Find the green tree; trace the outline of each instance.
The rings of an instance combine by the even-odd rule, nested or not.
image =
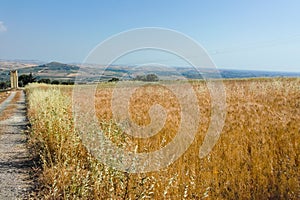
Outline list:
[[[25,74],[20,75],[18,79],[19,79],[19,87],[23,87],[29,83],[37,82],[36,81],[36,77],[33,76],[31,72],[29,75]]]
[[[59,84],[66,85],[74,85],[74,82],[70,80],[66,81],[63,81]]]
[[[118,82],[119,80],[119,78],[114,77],[109,80],[107,81],[110,82]]]
[[[56,85],[60,84],[61,83],[57,80],[54,80],[50,83]]]
[[[7,82],[0,82],[0,89],[6,89],[8,87]]]
[[[39,83],[43,83],[50,84],[51,82],[51,80],[49,79],[41,79],[37,82]]]
[[[141,81],[154,82],[159,81],[159,79],[157,75],[155,74],[149,74],[145,75],[138,75],[133,79],[136,80]]]
[[[146,81],[153,82],[160,80],[159,79],[157,75],[155,74],[150,74],[146,75]]]

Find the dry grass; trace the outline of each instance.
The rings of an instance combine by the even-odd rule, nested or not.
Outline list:
[[[74,131],[74,123],[72,117],[71,86],[57,86],[31,85],[27,89],[29,108],[28,113],[32,127],[32,141],[41,159],[43,169],[40,178],[41,186],[40,197],[47,199],[300,199],[300,170],[299,161],[300,149],[299,145],[300,137],[300,79],[251,79],[249,80],[232,80],[224,81],[226,89],[227,116],[225,126],[219,140],[211,153],[203,159],[199,159],[199,148],[202,143],[210,121],[210,96],[204,83],[196,81],[192,83],[197,95],[201,116],[198,132],[194,141],[187,151],[176,161],[167,168],[157,172],[129,174],[112,169],[98,162],[83,146],[78,136]],[[130,109],[132,120],[139,125],[146,125],[150,123],[148,111],[152,104],[159,103],[168,111],[165,125],[158,134],[147,139],[137,139],[127,135],[116,124],[116,120],[112,118],[111,103],[113,84],[107,85],[99,85],[96,94],[96,108],[101,127],[112,141],[129,150],[141,152],[148,152],[160,149],[172,140],[178,128],[180,107],[174,95],[168,89],[155,85],[145,86],[136,90],[131,98]]]

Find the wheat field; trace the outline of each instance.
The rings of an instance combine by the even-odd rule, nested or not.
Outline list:
[[[72,110],[72,96],[73,86],[53,86],[41,84],[31,84],[26,89],[28,108],[28,115],[31,125],[30,143],[41,165],[41,170],[39,174],[39,190],[35,193],[36,198],[53,199],[300,199],[300,168],[299,164],[300,146],[300,78],[274,78],[270,79],[255,79],[223,80],[226,91],[226,121],[219,139],[209,155],[201,159],[199,157],[199,148],[202,144],[210,122],[211,108],[211,99],[205,81],[190,81],[196,95],[201,115],[195,139],[184,154],[172,164],[158,171],[143,173],[130,173],[119,171],[98,161],[82,142],[79,134],[74,127],[74,120]],[[154,104],[160,104],[166,111],[166,120],[163,127],[155,135],[148,138],[136,138],[126,133],[126,129],[119,126],[118,119],[114,118],[111,105],[115,83],[103,83],[98,85],[95,95],[95,107],[99,125],[106,135],[112,142],[128,151],[143,152],[151,152],[160,149],[173,140],[179,128],[181,108],[177,99],[171,91],[157,84],[149,84],[136,89],[130,98],[129,110],[132,122],[142,126],[150,123],[149,108]],[[178,82],[173,82],[169,84],[181,84]]]

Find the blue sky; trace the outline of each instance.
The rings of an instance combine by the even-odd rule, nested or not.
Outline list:
[[[220,68],[247,69],[281,71],[300,71],[300,1],[294,0],[253,0],[249,1],[233,0],[222,1],[212,0],[189,0],[185,1],[167,0],[136,0],[78,1],[54,0],[50,1],[26,0],[0,0],[0,59],[35,59],[43,61],[81,62],[96,45],[109,37],[129,29],[147,27],[159,27],[173,29],[189,36],[195,40],[205,48],[215,63]]]

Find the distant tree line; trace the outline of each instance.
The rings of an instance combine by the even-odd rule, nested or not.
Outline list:
[[[66,81],[52,80],[52,81],[49,79],[41,79],[37,81],[39,82],[38,83],[52,84],[55,85],[74,85],[74,81]]]
[[[31,74],[24,74],[19,76],[19,87],[23,87],[30,83],[38,82],[39,83],[51,84],[60,85],[58,84],[65,85],[73,85],[74,83],[74,81],[66,81],[52,80],[48,78],[44,78],[40,79],[39,80],[30,73]]]
[[[30,74],[23,74],[18,77],[18,85],[19,87],[23,87],[30,83],[35,83],[33,82],[49,84],[60,85],[74,85],[74,81],[69,81],[71,80],[65,81],[53,80],[46,78],[39,79],[36,77],[34,77],[32,73],[28,73]],[[9,82],[11,81],[1,81],[0,84],[0,90],[3,90],[9,88],[11,83]]]

